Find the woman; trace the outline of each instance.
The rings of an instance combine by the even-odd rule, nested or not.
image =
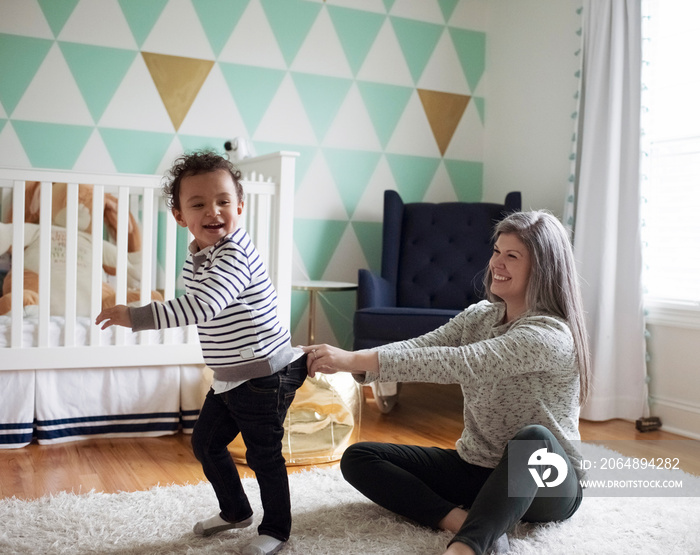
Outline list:
[[[421,524],[455,533],[445,554],[482,554],[493,548],[500,552],[507,544],[506,532],[518,521],[545,522],[568,519],[581,503],[581,463],[574,443],[579,439],[578,414],[588,392],[589,358],[580,295],[573,255],[566,231],[555,217],[542,211],[512,213],[496,226],[494,251],[486,270],[485,283],[488,300],[471,306],[443,326],[423,336],[369,350],[350,352],[326,345],[305,346],[309,374],[351,371],[363,384],[375,380],[445,383],[460,383],[464,399],[464,430],[455,450],[365,442],[349,446],[340,463],[345,479],[374,502]],[[536,466],[535,451],[556,453],[566,465],[545,473],[545,461]]]

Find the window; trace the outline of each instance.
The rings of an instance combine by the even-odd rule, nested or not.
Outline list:
[[[700,3],[695,0],[647,0],[644,5],[644,32],[643,107],[642,125],[644,132],[643,141],[642,190],[644,201],[642,207],[643,228],[645,301],[649,307],[662,306],[700,313],[700,70]]]

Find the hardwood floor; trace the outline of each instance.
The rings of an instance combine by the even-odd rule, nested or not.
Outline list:
[[[146,490],[156,485],[195,483],[205,479],[199,463],[192,454],[189,435],[177,435],[152,438],[96,439],[48,446],[33,444],[21,449],[0,451],[0,497],[36,498],[62,491],[86,492],[92,489],[107,492]],[[367,399],[363,407],[360,440],[366,440],[453,447],[462,430],[462,399],[459,387],[428,384],[403,384],[399,403],[390,414],[379,413],[372,399]],[[662,431],[641,434],[635,430],[633,423],[620,420],[605,422],[580,422],[582,440],[606,443],[629,456],[645,456],[680,457],[683,470],[700,475],[700,455],[696,447],[700,442],[672,441],[673,452],[656,445],[651,451],[647,445],[653,442],[632,440],[682,440],[686,438]],[[242,476],[254,475],[247,467],[240,466]],[[294,472],[308,468],[304,466],[290,466],[287,471]],[[680,445],[691,445],[688,452],[676,452]],[[326,463],[324,468],[338,463]]]

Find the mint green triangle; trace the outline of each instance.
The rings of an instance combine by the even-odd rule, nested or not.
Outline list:
[[[483,194],[483,162],[451,160],[444,159],[444,163],[456,194],[459,201],[464,202],[480,202]]]
[[[438,0],[438,3],[442,12],[445,22],[448,22],[452,15],[456,7],[460,0]]]
[[[48,40],[0,33],[0,99],[9,117],[16,107],[27,88],[47,54],[54,41]]]
[[[485,68],[485,58],[486,36],[484,32],[475,31],[450,27],[449,31],[468,84],[472,92],[476,89],[482,76]]]
[[[386,158],[396,182],[398,190],[404,202],[422,202],[430,185],[440,162],[439,158],[422,157],[396,154],[386,154]]]
[[[329,262],[336,250],[348,223],[346,221],[330,220],[295,219],[294,228],[294,241],[307,270],[310,279],[322,279]]]
[[[360,10],[328,5],[327,9],[354,75],[359,71],[371,47],[374,42],[385,19],[384,15]]]
[[[147,131],[139,131],[109,128],[100,128],[99,132],[118,172],[123,173],[131,173],[154,174],[158,171],[158,167],[173,139],[173,134]]]
[[[309,303],[309,292],[303,291],[292,290],[291,299],[291,320],[290,329],[291,333],[294,333],[301,321],[305,310]],[[306,344],[308,341],[306,325],[304,328],[304,333],[302,341]]]
[[[285,75],[285,71],[281,70],[219,62],[220,67],[241,116],[246,126],[249,135],[253,135],[275,95]]]
[[[298,189],[319,149],[317,146],[300,145],[288,143],[274,143],[270,142],[254,141],[255,152],[259,155],[283,151],[299,152],[300,155],[296,158],[295,165],[295,191]]]
[[[298,0],[262,0],[262,6],[287,65],[291,65],[316,19],[323,4]]]
[[[120,6],[132,33],[139,47],[141,47],[147,38],[161,14],[167,4],[168,0],[119,0]]]
[[[298,73],[292,72],[292,77],[307,115],[319,142],[323,140],[325,135],[338,112],[352,84],[351,80],[342,78]]]
[[[420,21],[390,16],[390,20],[415,83],[419,80],[432,54],[443,31],[445,26]]]
[[[78,0],[39,0],[39,4],[44,15],[55,37],[57,37],[78,3]]]
[[[383,3],[388,14],[392,7],[395,2],[395,0],[383,0]]]
[[[482,126],[485,122],[485,99],[482,97],[472,97],[472,102],[474,102],[481,120]]]
[[[191,0],[214,53],[218,56],[228,40],[243,13],[248,6],[249,0],[238,0],[234,2],[230,0]]]
[[[324,312],[336,339],[336,344],[340,347],[347,350],[352,349],[353,343],[353,319],[356,306],[356,291],[340,291],[338,292],[324,292],[319,295],[319,302],[316,309],[322,308]]]
[[[323,150],[326,161],[336,184],[337,189],[350,218],[352,216],[378,164],[381,154],[377,152],[335,149],[328,148]]]
[[[178,134],[178,136],[185,152],[189,152],[201,150],[209,150],[214,151],[221,155],[225,155],[226,153],[224,146],[225,142],[230,138],[216,137],[212,137]]]
[[[61,124],[45,123],[13,120],[12,124],[32,166],[39,168],[72,169],[93,131],[93,127]]]
[[[98,122],[137,55],[136,51],[65,42],[58,42],[59,46],[95,122]]]
[[[362,250],[370,270],[376,273],[381,272],[382,229],[383,225],[382,222],[365,222],[353,221],[351,224]]]
[[[401,86],[357,81],[357,85],[382,146],[386,147],[415,89]]]

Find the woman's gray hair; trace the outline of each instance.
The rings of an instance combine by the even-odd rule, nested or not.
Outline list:
[[[590,376],[590,359],[583,307],[573,252],[567,231],[556,217],[546,211],[513,212],[495,226],[494,241],[502,234],[512,234],[517,236],[527,248],[531,259],[531,268],[526,294],[526,302],[528,313],[542,313],[556,315],[567,321],[572,333],[580,371],[580,404],[583,405],[588,397]],[[486,270],[484,281],[487,299],[493,302],[502,300],[491,292],[492,275],[489,264]]]

